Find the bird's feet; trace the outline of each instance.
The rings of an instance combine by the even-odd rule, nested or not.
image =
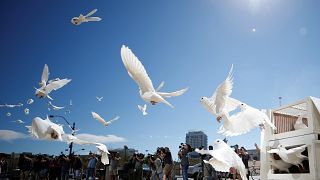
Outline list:
[[[153,105],[156,105],[157,102],[153,101],[151,101],[149,102]]]
[[[223,117],[219,116],[215,119],[220,123],[222,118]]]

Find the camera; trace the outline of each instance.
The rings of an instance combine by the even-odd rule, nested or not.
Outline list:
[[[155,161],[157,158],[157,156],[153,154],[149,154],[145,157],[149,160]]]

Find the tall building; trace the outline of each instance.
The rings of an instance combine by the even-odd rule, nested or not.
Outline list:
[[[207,136],[204,132],[200,131],[189,131],[186,135],[186,144],[192,145],[190,146],[194,148],[204,147],[204,149],[207,149]]]

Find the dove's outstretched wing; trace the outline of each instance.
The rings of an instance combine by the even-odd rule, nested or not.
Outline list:
[[[185,93],[188,89],[189,88],[187,88],[177,91],[169,93],[162,92],[158,92],[158,94],[164,98],[168,98],[176,96],[179,96]]]
[[[120,117],[121,116],[116,116],[116,117],[112,119],[107,122],[109,124],[119,119]]]
[[[72,142],[76,144],[82,145],[86,145],[95,144],[93,143],[88,141],[82,140],[78,138],[75,136],[69,134],[68,136],[67,134],[66,142],[69,144]]]
[[[99,17],[88,17],[86,18],[87,22],[92,21],[93,21],[97,22],[103,20]]]
[[[224,109],[228,97],[231,95],[233,86],[233,65],[232,65],[228,75],[224,82],[219,85],[213,95],[210,99],[213,101],[214,101],[216,112],[218,115],[221,111],[222,113],[223,107]]]
[[[144,67],[137,57],[135,56],[131,50],[127,47],[123,45],[121,49],[121,56],[123,63],[127,70],[129,75],[138,85],[141,91],[141,94],[144,94],[145,92],[152,91],[154,92],[155,90],[153,86],[152,82],[147,73]]]
[[[64,86],[72,80],[70,79],[63,79],[61,80],[55,80],[50,82],[45,88],[45,89],[46,94],[49,94],[52,90],[56,90],[63,87]]]
[[[219,129],[218,133],[222,134],[226,136],[236,136],[247,133],[248,132],[252,129],[266,122],[271,126],[272,124],[272,128],[275,128],[273,124],[271,122],[267,122],[269,119],[264,113],[258,110],[247,105],[243,105],[241,106],[246,106],[246,108],[241,110],[241,111],[236,113],[229,117],[225,117],[225,121],[223,125]]]
[[[97,12],[97,9],[94,9],[86,15],[85,16],[86,18],[92,15]]]
[[[165,83],[163,80],[159,85],[156,90],[157,91],[161,90]]]
[[[104,125],[107,123],[100,115],[94,112],[92,112],[92,114],[93,118],[97,120]]]
[[[49,70],[47,64],[45,64],[44,67],[41,78],[41,84],[40,82],[41,86],[46,85],[46,83],[48,80],[49,74]]]

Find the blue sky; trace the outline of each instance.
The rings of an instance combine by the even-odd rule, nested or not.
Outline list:
[[[25,107],[12,109],[0,108],[0,121],[2,130],[11,130],[27,134],[23,125],[10,122],[20,118],[30,125],[33,118],[37,116],[44,118],[51,113],[47,111],[47,99],[36,99],[33,87],[38,85],[44,64],[49,64],[50,78],[72,78],[71,83],[50,95],[54,98],[53,103],[61,106],[68,105],[70,98],[73,102],[72,111],[66,118],[71,122],[75,122],[81,133],[101,135],[114,135],[125,138],[127,142],[113,143],[105,143],[110,149],[127,145],[142,152],[146,150],[153,151],[160,146],[169,146],[176,155],[180,142],[184,142],[185,134],[190,130],[203,130],[208,136],[209,143],[218,138],[225,138],[216,133],[219,126],[214,117],[203,108],[199,101],[201,96],[211,96],[217,86],[224,80],[231,65],[234,64],[234,86],[232,96],[256,108],[271,109],[278,106],[278,96],[283,97],[283,105],[310,96],[319,97],[320,87],[319,79],[320,75],[320,53],[319,49],[320,41],[319,1],[313,0],[302,1],[294,0],[275,1],[259,0],[174,0],[153,1],[141,0],[79,1],[52,1],[43,0],[17,1],[1,0],[0,13],[2,20],[0,31],[0,81],[1,85],[0,103],[13,104],[23,102]],[[175,109],[162,104],[148,107],[149,116],[143,117],[137,106],[145,104],[138,94],[138,87],[128,75],[121,60],[120,48],[122,44],[129,46],[144,65],[155,86],[165,80],[164,92],[189,87],[188,92],[181,96],[169,99]],[[8,141],[0,140],[0,152],[20,152],[27,151],[57,154],[68,146],[64,143],[58,142],[39,141],[28,138]],[[254,143],[260,141],[258,128],[245,135],[229,138],[229,143],[252,148]],[[95,15],[102,18],[101,22],[86,23],[75,27],[69,20],[81,13],[86,14],[95,8],[99,9]],[[120,120],[105,128],[91,117],[91,111],[95,111],[107,119],[119,115]],[[25,104],[28,98],[32,98],[36,101],[31,105]],[[96,102],[95,96],[105,96],[102,102]],[[27,106],[30,110],[30,115],[24,115],[23,110]],[[13,113],[11,117],[6,116],[7,112]],[[64,115],[64,111],[54,113]],[[86,146],[86,151],[94,148]],[[65,132],[71,133],[66,127]],[[76,145],[75,149],[82,148]]]

